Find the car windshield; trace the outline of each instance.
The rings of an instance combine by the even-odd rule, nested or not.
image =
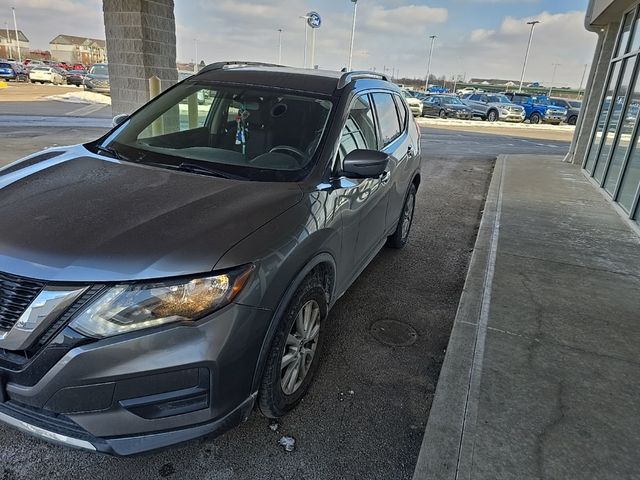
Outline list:
[[[258,89],[204,84],[195,80],[187,80],[145,106],[122,125],[101,147],[110,149],[123,159],[156,164],[170,168],[182,168],[186,164],[199,166],[196,173],[259,181],[296,181],[304,177],[313,165],[318,146],[323,138],[332,107],[331,100],[284,92],[279,89]]]
[[[97,65],[99,64],[92,66],[90,70],[90,73],[96,75],[108,75],[108,66],[106,65]]]
[[[506,96],[502,95],[492,95],[488,97],[489,104],[490,103],[507,103],[505,104],[513,103]]]
[[[574,108],[581,108],[582,106],[582,102],[580,101],[569,101],[569,104]]]
[[[41,71],[48,72],[49,70],[49,68],[47,67],[35,67],[37,68],[33,68],[32,71]]]
[[[463,102],[457,97],[449,96],[451,97],[442,97],[442,100],[444,104],[449,105],[463,105]]]

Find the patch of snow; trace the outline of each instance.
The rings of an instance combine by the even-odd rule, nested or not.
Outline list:
[[[72,103],[95,104],[111,105],[111,97],[99,93],[86,91],[79,91],[77,92],[73,91],[62,94],[48,96],[43,98],[48,100],[52,100]]]
[[[295,439],[292,437],[286,436],[282,436],[279,441],[279,445],[283,446],[286,452],[290,452],[294,451],[295,447]]]
[[[429,118],[420,117],[416,119],[417,123],[422,126],[445,126],[460,127],[464,126],[469,127],[475,127],[479,129],[503,128],[507,128],[531,130],[548,130],[562,132],[575,132],[575,126],[567,125],[534,124],[507,122],[490,122],[478,120],[463,120],[451,119]]]
[[[279,424],[276,422],[272,422],[274,423],[270,423],[269,426],[270,429],[275,432],[279,429]]]

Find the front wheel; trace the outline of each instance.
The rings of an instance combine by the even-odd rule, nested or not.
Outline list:
[[[537,113],[533,113],[530,118],[530,123],[533,124],[539,124],[541,121],[541,116]]]
[[[445,110],[440,110],[438,117],[442,119],[446,119],[447,118],[447,114]]]
[[[406,196],[405,201],[397,227],[395,231],[387,240],[387,246],[397,249],[401,249],[404,248],[408,240],[409,233],[412,225],[414,215],[416,195],[417,191],[416,186],[412,183]]]
[[[566,122],[570,125],[576,125],[577,121],[577,116],[571,116],[568,120],[568,122]]]
[[[494,122],[498,121],[499,117],[497,112],[495,110],[491,110],[488,114],[487,119],[489,122]]]
[[[303,282],[296,291],[279,325],[272,342],[258,396],[258,406],[263,415],[269,418],[280,418],[298,405],[308,390],[319,363],[322,334],[322,328],[328,312],[327,293],[324,288],[325,283],[319,274],[312,273]]]

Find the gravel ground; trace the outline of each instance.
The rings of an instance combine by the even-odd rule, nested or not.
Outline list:
[[[246,424],[216,439],[204,439],[158,453],[134,458],[120,459],[80,452],[48,444],[0,426],[0,478],[8,480],[42,478],[71,479],[147,479],[151,478],[220,479],[404,479],[411,478],[473,245],[495,155],[448,156],[439,143],[430,143],[431,135],[424,135],[423,184],[418,193],[417,214],[409,245],[404,251],[383,250],[331,312],[321,369],[309,394],[300,407],[281,422],[277,432],[271,430],[267,421],[255,412]],[[20,134],[6,130],[0,130],[0,140],[6,146],[10,138],[15,148],[4,154],[4,162],[15,159],[44,144],[62,143],[69,138],[82,141],[83,132],[67,132],[55,138],[40,129]],[[371,331],[373,323],[382,319],[392,319],[410,325],[417,333],[416,343],[406,347],[391,347],[376,340]],[[288,453],[277,443],[283,434],[296,438],[296,451]],[[93,138],[96,132],[85,132],[84,137]]]

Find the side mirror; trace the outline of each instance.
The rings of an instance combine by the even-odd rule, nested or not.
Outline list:
[[[114,116],[112,120],[112,127],[116,127],[120,125],[124,122],[129,118],[129,114],[120,114],[115,116]]]
[[[362,149],[352,151],[344,158],[342,171],[346,177],[355,178],[375,178],[380,176],[385,172],[389,159],[388,154],[375,150],[367,150]]]

